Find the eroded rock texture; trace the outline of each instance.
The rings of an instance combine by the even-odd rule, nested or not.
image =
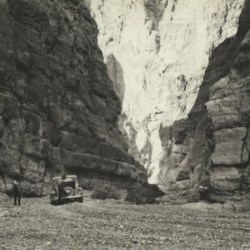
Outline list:
[[[87,178],[99,178],[105,180],[114,180],[121,185],[125,186],[134,181],[146,182],[146,175],[144,171],[126,151],[126,146],[117,128],[117,118],[121,109],[120,101],[114,91],[105,66],[103,60],[102,54],[97,44],[97,27],[83,1],[71,0],[1,0],[0,5],[0,133],[1,138],[0,155],[1,162],[0,169],[1,176],[0,183],[1,192],[8,190],[12,179],[17,177],[21,178],[22,191],[27,195],[41,195],[46,193],[46,185],[52,176],[62,172],[77,173],[81,176],[81,183]]]
[[[225,201],[230,199],[239,200],[246,198],[250,188],[250,163],[249,159],[250,149],[249,139],[250,119],[250,8],[250,1],[246,0],[239,21],[238,31],[236,36],[227,39],[217,47],[213,52],[195,103],[189,115],[188,119],[177,121],[170,127],[161,127],[160,134],[163,145],[165,149],[165,156],[162,160],[161,165],[161,182],[168,185],[169,189],[176,190],[191,190],[190,195],[197,198],[197,193],[199,186],[203,186],[202,194],[206,196],[205,198],[215,201]]]
[[[159,169],[164,152],[159,135],[160,123],[164,126],[172,125],[174,121],[185,118],[194,104],[212,51],[227,38],[236,34],[239,16],[243,6],[244,0],[222,0],[218,1],[208,0],[107,0],[88,0],[92,15],[97,22],[99,30],[98,42],[103,52],[110,76],[122,101],[122,113],[120,117],[120,124],[128,138],[130,151],[143,163],[148,170],[151,182],[158,183]]]

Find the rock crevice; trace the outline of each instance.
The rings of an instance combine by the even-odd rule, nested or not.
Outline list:
[[[125,1],[119,0],[115,1],[109,0],[89,0],[89,7],[97,23],[99,31],[98,42],[103,52],[105,61],[109,63],[109,55],[113,55],[122,67],[123,73],[123,81],[111,76],[116,86],[125,84],[120,124],[130,140],[129,150],[135,153],[135,157],[142,162],[151,162],[148,171],[150,182],[159,183],[158,177],[162,178],[159,173],[164,152],[159,134],[160,126],[166,127],[171,125],[176,121],[187,117],[193,106],[198,110],[199,106],[194,104],[197,97],[197,102],[203,102],[203,98],[209,98],[209,83],[206,83],[206,90],[198,94],[210,58],[213,57],[216,61],[215,53],[222,54],[225,46],[218,47],[225,39],[235,35],[237,31],[239,16],[245,1],[226,0],[209,2],[205,0],[197,1],[185,0],[181,1],[171,0],[151,0]],[[234,50],[234,39],[228,39],[225,45]],[[152,146],[150,154],[142,149],[150,142]],[[131,127],[136,131],[134,138],[130,137]],[[109,70],[112,76],[112,64],[107,63]],[[147,130],[143,124],[149,116]],[[227,53],[228,59],[232,57],[231,53]],[[225,66],[217,64],[221,67],[229,67],[227,63]],[[214,70],[215,77],[219,74]]]

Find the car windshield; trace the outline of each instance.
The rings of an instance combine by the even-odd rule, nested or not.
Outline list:
[[[73,188],[76,188],[76,177],[72,176],[68,176],[65,178],[57,177],[52,180],[52,185],[55,189],[59,184],[61,184],[66,187],[67,186],[69,186]]]
[[[64,186],[67,187],[65,186],[71,187],[75,189],[75,181],[69,181],[67,180],[62,182],[63,186]]]

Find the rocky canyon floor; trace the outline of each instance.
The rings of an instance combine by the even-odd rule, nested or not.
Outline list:
[[[103,201],[86,199],[83,203],[74,203],[58,206],[50,206],[48,198],[38,199],[23,199],[23,203],[21,207],[14,207],[10,201],[0,203],[0,249],[23,249],[38,250],[61,249],[250,249],[250,212],[244,213],[227,209],[221,205],[209,205],[204,203],[181,205],[137,205],[127,204],[123,202],[110,200]]]

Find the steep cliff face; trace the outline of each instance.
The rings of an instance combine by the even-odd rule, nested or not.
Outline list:
[[[170,189],[188,191],[199,199],[200,194],[197,192],[200,185],[205,188],[202,193],[209,199],[214,201],[239,200],[246,198],[249,191],[250,177],[249,152],[249,133],[250,113],[249,77],[250,19],[250,1],[246,0],[239,21],[239,27],[236,36],[227,39],[217,47],[213,52],[194,106],[189,114],[188,119],[175,122],[172,127],[162,127],[160,132],[163,145],[165,149],[165,156],[162,162],[161,175],[163,183],[168,183]]]
[[[146,173],[126,151],[126,146],[117,127],[117,120],[121,107],[120,102],[114,91],[105,66],[101,52],[97,44],[97,27],[83,1],[73,0],[42,1],[32,0],[1,0],[0,5],[0,133],[1,138],[0,155],[0,191],[7,191],[13,178],[21,178],[23,192],[27,195],[41,195],[46,193],[46,185],[49,181],[50,177],[65,171],[69,173],[77,173],[81,174],[80,184],[86,178],[98,178],[110,180],[115,180],[125,186],[134,181],[146,182]]]
[[[237,29],[238,19],[243,6],[244,0],[236,1],[232,0],[212,1],[202,0],[198,1],[188,0],[155,0],[151,1],[143,0],[114,1],[110,0],[89,0],[88,4],[100,30],[98,40],[100,46],[103,51],[109,74],[122,103],[122,113],[120,117],[120,123],[126,134],[130,143],[130,150],[148,169],[148,173],[152,182],[160,182],[169,183],[159,172],[159,167],[168,164],[165,156],[166,146],[162,141],[162,132],[159,136],[160,126],[167,127],[178,119],[185,118],[193,106],[206,69],[208,65],[208,61],[214,49],[227,38],[235,34]],[[176,153],[181,160],[186,153],[186,149],[176,146]],[[178,126],[186,126],[184,123]],[[164,176],[169,175],[164,172]]]

